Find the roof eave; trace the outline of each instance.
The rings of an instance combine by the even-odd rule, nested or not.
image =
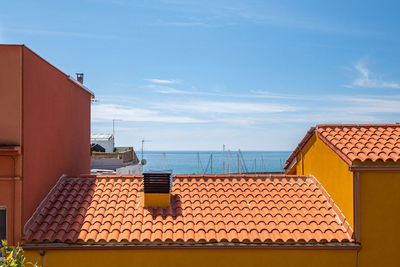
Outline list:
[[[316,131],[316,127],[311,127],[292,153],[289,157],[287,161],[286,162],[285,161],[286,165],[284,168],[286,171],[291,170],[288,168],[293,166],[291,166],[292,161],[296,158],[298,154],[306,144]]]
[[[67,75],[68,79],[70,80],[77,85],[82,88],[82,89],[90,94],[93,99],[95,96],[94,92],[93,92],[85,86],[73,78],[69,75]]]
[[[214,243],[165,243],[159,242],[161,243],[26,243],[22,244],[23,249],[30,250],[58,250],[91,249],[133,249],[131,248],[140,249],[186,249],[268,249],[291,250],[305,250],[309,249],[314,250],[335,250],[339,249],[344,250],[361,250],[361,244],[352,242],[341,242],[319,243],[242,243],[232,243],[228,242]]]
[[[400,165],[350,165],[349,167],[349,171],[356,172],[400,172]]]

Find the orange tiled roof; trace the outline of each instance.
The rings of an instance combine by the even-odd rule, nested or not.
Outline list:
[[[119,177],[73,178],[61,178],[25,226],[25,241],[30,242],[106,243],[111,242],[129,243],[134,242],[145,243],[149,242],[162,243],[214,243],[219,242],[248,243],[299,242],[303,243],[352,242],[352,230],[340,211],[316,179],[310,176],[291,176],[279,175],[275,176],[223,175],[175,175],[173,181],[171,205],[167,208],[142,207],[142,176]]]
[[[375,162],[380,160],[385,162],[389,160],[395,162],[400,160],[400,124],[324,124],[322,125],[317,125],[317,128],[311,128],[299,145],[287,160],[285,169],[287,169],[291,163],[313,134],[316,132],[319,138],[335,151],[340,157],[350,165],[356,160],[364,161],[369,160]]]

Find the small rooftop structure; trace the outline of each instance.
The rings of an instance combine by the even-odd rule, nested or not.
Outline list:
[[[133,147],[128,147],[124,151],[114,152],[97,152],[93,151],[91,157],[91,169],[103,169],[114,170],[114,171],[118,168],[124,167],[130,165],[139,163],[139,161]]]
[[[114,152],[115,144],[114,139],[114,135],[112,134],[105,133],[102,133],[98,134],[91,134],[91,144],[97,144],[101,146],[105,149],[105,152],[111,153],[109,152]]]

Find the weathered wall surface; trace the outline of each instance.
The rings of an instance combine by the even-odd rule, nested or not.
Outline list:
[[[23,156],[24,181],[23,186],[24,193],[23,206],[23,223],[27,221],[41,201],[63,173],[72,177],[84,173],[90,173],[90,94],[78,86],[60,71],[42,59],[24,46],[23,51],[23,141],[24,145]]]
[[[314,134],[303,149],[301,151],[297,157],[297,161],[296,170],[297,174],[310,174],[317,178],[318,180],[331,196],[343,213],[351,226],[354,230],[353,219],[353,173],[349,171],[349,167],[347,163],[342,160],[338,155]]]
[[[16,180],[11,177],[8,178],[4,177],[0,177],[0,207],[6,208],[6,221],[7,241],[12,245],[16,245],[20,241],[21,237],[21,231],[22,227],[21,220],[21,208],[22,188],[22,184],[20,179]]]
[[[370,266],[400,266],[399,248],[400,232],[400,214],[399,210],[400,200],[400,173],[380,172],[372,173],[362,172],[359,175],[360,213],[360,234],[362,249],[359,253],[359,267]]]
[[[7,239],[10,244],[15,244],[20,240],[21,234],[21,208],[22,190],[21,177],[22,173],[21,168],[21,157],[19,152],[9,150],[6,146],[15,145],[20,147],[21,143],[21,138],[22,120],[21,116],[22,92],[22,47],[15,45],[0,45],[0,207],[6,208],[6,215],[7,219],[6,224]]]
[[[21,98],[22,94],[21,90],[22,82],[22,47],[20,46],[0,45],[0,145],[21,145]]]
[[[235,267],[252,266],[272,266],[276,267],[283,266],[305,266],[309,267],[316,266],[332,266],[337,267],[356,266],[356,257],[357,251],[353,250],[282,250],[260,249],[118,249],[114,250],[47,250],[44,256],[40,256],[38,251],[34,251],[26,250],[25,253],[29,261],[36,262],[44,267],[56,266],[58,267],[83,266],[87,267],[92,266],[141,266],[139,267],[154,266],[172,267],[183,266],[216,266],[220,267],[227,266]]]

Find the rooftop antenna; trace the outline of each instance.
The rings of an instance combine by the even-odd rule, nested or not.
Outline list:
[[[123,121],[119,119],[114,119],[112,120],[113,124],[112,132],[113,138],[113,145],[115,148],[115,121]]]
[[[143,162],[143,158],[144,152],[143,154],[144,149],[143,151],[144,146],[144,142],[152,142],[152,140],[145,140],[144,138],[140,141],[142,142],[141,151],[141,159]]]
[[[113,124],[113,129],[112,130],[114,131],[112,131],[114,138],[115,136],[115,121],[123,121],[120,119],[114,119],[112,120]]]

